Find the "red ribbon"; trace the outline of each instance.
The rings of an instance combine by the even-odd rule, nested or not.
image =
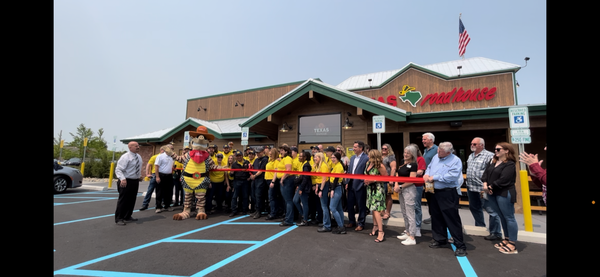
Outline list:
[[[263,172],[268,172],[289,174],[298,175],[320,176],[325,177],[334,177],[350,179],[360,179],[374,181],[379,182],[384,181],[389,182],[412,183],[416,183],[423,184],[424,182],[423,177],[400,177],[392,176],[372,175],[358,174],[340,173],[342,174],[312,172],[296,171],[280,171],[274,170],[244,169],[213,169],[210,171],[240,171]]]

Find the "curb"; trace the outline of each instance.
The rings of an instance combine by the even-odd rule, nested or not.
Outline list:
[[[518,241],[530,242],[531,243],[546,244],[546,234],[519,230],[518,233]],[[485,227],[474,226],[468,225],[463,225],[463,234],[467,235],[478,236],[486,236],[490,234]],[[383,224],[386,225],[398,227],[405,227],[404,220],[400,218],[390,218],[386,220],[383,220]],[[421,230],[426,230],[431,231],[431,224],[422,223]],[[369,223],[373,223],[371,214],[365,217],[365,222]],[[345,220],[349,220],[346,212],[344,212]]]
[[[101,191],[106,191],[108,190],[107,186],[101,186],[87,185],[83,184],[80,188],[88,189],[92,190]]]

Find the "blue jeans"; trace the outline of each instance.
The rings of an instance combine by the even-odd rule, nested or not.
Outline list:
[[[338,226],[338,227],[342,227],[344,224],[344,214],[342,204],[342,199],[343,195],[342,190],[342,185],[338,185],[333,191],[333,196],[330,200],[330,205],[329,207],[334,218]]]
[[[293,224],[294,218],[294,206],[293,199],[295,190],[294,181],[294,177],[286,177],[283,183],[280,188],[281,188],[281,193],[283,198],[285,202],[285,218],[284,222],[289,224]]]
[[[149,185],[147,189],[147,192],[144,198],[142,206],[147,208],[151,199],[152,194],[154,191],[156,185],[155,174],[152,174],[152,177],[149,183]]]
[[[308,221],[309,209],[309,203],[308,201],[310,192],[304,192],[304,193],[300,195],[299,190],[300,189],[297,189],[294,196],[293,201],[298,211],[299,211],[301,215],[302,213],[303,219],[301,220]]]
[[[331,229],[331,219],[329,209],[329,197],[327,191],[327,187],[326,190],[322,191],[321,194],[320,200],[321,206],[323,213],[323,227],[327,229]]]
[[[263,205],[264,201],[263,196],[263,192],[265,188],[265,179],[263,178],[256,178],[256,179],[252,181],[252,194],[253,194],[252,198],[254,202],[254,209],[259,212],[264,208]]]
[[[518,231],[518,225],[514,215],[515,212],[514,207],[514,203],[511,202],[511,196],[509,191],[506,197],[501,196],[492,194],[487,196],[488,200],[489,207],[497,213],[500,218],[501,223],[505,239],[509,239],[511,241],[517,241]]]
[[[422,228],[421,227],[422,219],[422,212],[421,205],[423,194],[423,190],[424,190],[423,186],[415,186],[416,190],[415,203],[414,207],[415,209],[415,224],[418,229]]]
[[[483,212],[483,205],[480,192],[474,191],[467,191],[468,198],[469,202],[469,208],[472,215],[475,221],[475,226],[479,226],[483,227],[487,226],[485,224]]]
[[[246,180],[234,180],[233,183],[233,188],[234,190],[231,202],[231,205],[232,213],[235,213],[240,211],[244,213],[247,213],[248,209],[248,181]],[[240,198],[242,203],[242,207],[238,207],[238,197]]]
[[[499,237],[502,237],[501,228],[501,222],[500,218],[496,212],[490,207],[489,200],[485,199],[482,199],[483,205],[483,207],[489,215],[489,226],[488,231],[489,229],[490,234],[495,235]]]
[[[271,188],[270,186],[271,182],[267,182],[267,184],[269,188],[268,193],[270,209],[270,215],[271,217],[275,217],[281,213],[282,212],[280,207],[281,205],[282,200],[281,198],[280,183],[278,179],[273,180],[274,186]]]

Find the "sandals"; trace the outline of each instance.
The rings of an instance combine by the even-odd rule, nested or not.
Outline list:
[[[383,238],[381,239],[378,238],[374,240],[377,244],[378,243],[382,242],[386,240],[385,237],[385,233],[383,232],[380,233],[383,235]]]
[[[509,242],[507,239],[502,240],[500,243],[495,244],[494,247],[499,249],[503,247],[506,247]]]
[[[500,252],[504,254],[517,254],[518,252],[518,251],[514,242],[508,241],[508,243],[500,248],[499,249]],[[511,245],[513,249],[510,249],[512,248],[508,246]]]
[[[377,236],[379,231],[380,230],[377,230],[373,231],[370,233],[369,232],[369,236]]]

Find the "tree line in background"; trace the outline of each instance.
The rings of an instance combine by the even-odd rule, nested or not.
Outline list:
[[[110,174],[110,167],[113,157],[113,151],[107,150],[107,143],[103,137],[104,132],[102,127],[96,133],[82,123],[79,126],[75,134],[69,133],[73,138],[73,141],[63,143],[62,156],[60,152],[60,143],[62,139],[62,130],[58,138],[54,137],[54,159],[59,160],[59,157],[65,161],[71,158],[78,158],[83,159],[85,149],[85,160],[84,177],[108,178]],[[114,157],[115,165],[122,154],[127,151],[114,152]],[[87,147],[84,147],[84,139],[88,137]],[[76,168],[80,170],[81,166],[74,166]]]

